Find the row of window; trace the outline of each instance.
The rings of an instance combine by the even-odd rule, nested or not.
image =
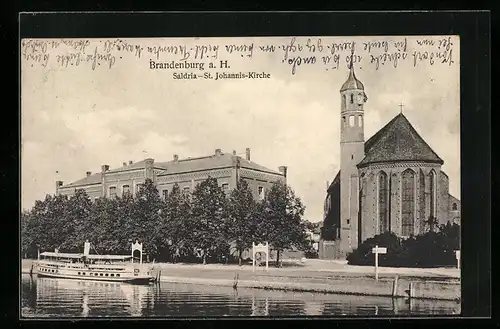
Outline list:
[[[108,273],[95,273],[91,272],[90,271],[89,276],[94,276],[109,277],[120,277],[120,274]],[[78,272],[78,275],[82,275],[85,276],[86,274],[86,272]]]
[[[57,273],[58,271],[54,269],[40,268],[39,267],[39,271],[42,272]]]
[[[116,277],[120,277],[120,274],[116,273],[118,274],[110,273],[111,274],[105,273],[95,273],[91,272],[90,271],[89,276],[100,276],[109,277],[107,276]],[[39,271],[42,272],[54,273],[58,273],[58,270],[55,269],[39,268]],[[86,275],[86,272],[78,272],[78,275]]]
[[[350,115],[348,119],[349,120],[348,123],[350,127],[359,126],[357,127],[362,127],[363,123],[363,117],[362,115],[358,115],[357,124],[356,123],[356,116],[354,115]],[[347,120],[346,116],[343,116],[342,119],[343,126],[346,127],[347,125]]]
[[[112,197],[116,197],[117,195],[117,187],[115,186],[113,186],[109,188],[109,196]],[[122,195],[125,195],[132,192],[130,190],[130,185],[123,185],[122,188]],[[144,184],[137,184],[136,187],[136,192],[139,192],[143,185]]]
[[[117,195],[116,191],[117,187],[113,186],[109,188],[109,196],[112,197],[116,197]],[[258,188],[258,194],[260,199],[264,199],[264,187],[260,186]],[[130,186],[128,185],[123,185],[122,188],[122,195],[125,195],[126,193],[130,193]],[[222,191],[228,192],[229,190],[229,183],[225,183],[220,187],[224,190]],[[186,185],[183,189],[183,193],[187,193],[191,191],[191,187]],[[168,195],[169,191],[165,188],[162,192],[163,197],[166,198]],[[137,186],[137,190],[138,192],[141,186],[142,188],[142,183],[135,186]]]
[[[365,102],[365,95],[362,93],[357,93],[357,102],[359,105]],[[342,101],[343,103],[342,105],[344,109],[346,106],[346,95],[343,95]],[[354,104],[354,94],[351,93],[349,96],[350,102],[352,104]]]
[[[402,188],[401,200],[402,228],[402,236],[409,236],[414,235],[415,217],[415,197],[416,187],[415,180],[416,176],[414,171],[407,169],[402,174],[401,188]],[[388,175],[382,171],[379,173],[378,184],[378,207],[379,229],[380,233],[390,231],[390,211],[391,205],[389,179]],[[429,202],[430,212],[435,218],[436,206],[436,175],[434,171],[429,172],[429,188],[430,198]],[[423,185],[420,193],[424,193]],[[421,195],[422,200],[425,195]]]

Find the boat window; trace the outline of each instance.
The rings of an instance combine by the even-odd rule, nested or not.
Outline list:
[[[108,273],[106,273],[105,275],[107,278],[108,274]]]
[[[120,274],[116,274],[117,277],[120,277]]]
[[[100,273],[100,276],[103,276],[103,273]]]
[[[83,275],[86,275],[85,271],[84,273],[83,271]]]
[[[81,275],[81,272],[78,272],[78,275]]]
[[[109,275],[111,275],[113,278],[114,274],[113,273]]]

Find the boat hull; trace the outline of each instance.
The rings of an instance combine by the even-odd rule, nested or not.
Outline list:
[[[36,267],[36,274],[42,277],[60,278],[90,281],[120,282],[135,283],[148,283],[154,281],[154,277],[152,274],[151,269],[130,265],[87,265],[55,262],[51,261],[39,261]]]
[[[114,282],[119,282],[137,284],[149,284],[155,280],[151,277],[143,276],[145,277],[132,277],[134,278],[126,277],[95,277],[77,276],[64,274],[50,273],[37,273],[37,276],[42,277],[70,279],[82,281],[91,281]]]

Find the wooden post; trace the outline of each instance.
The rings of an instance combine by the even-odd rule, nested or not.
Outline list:
[[[268,270],[268,266],[269,254],[269,250],[267,247],[266,254],[266,273]],[[266,245],[268,248],[268,241]]]
[[[455,251],[457,263],[457,268],[460,269],[460,250],[457,250]]]
[[[253,272],[255,272],[255,244],[253,241],[252,246],[252,264]]]
[[[398,279],[398,275],[397,274],[393,282],[392,296],[395,297],[397,294]]]
[[[409,296],[410,300],[412,298],[414,298],[414,287],[413,282],[410,281],[409,286]]]

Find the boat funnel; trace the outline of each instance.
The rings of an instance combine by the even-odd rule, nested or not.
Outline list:
[[[87,256],[89,255],[90,249],[90,242],[86,241],[84,244],[84,255]]]

